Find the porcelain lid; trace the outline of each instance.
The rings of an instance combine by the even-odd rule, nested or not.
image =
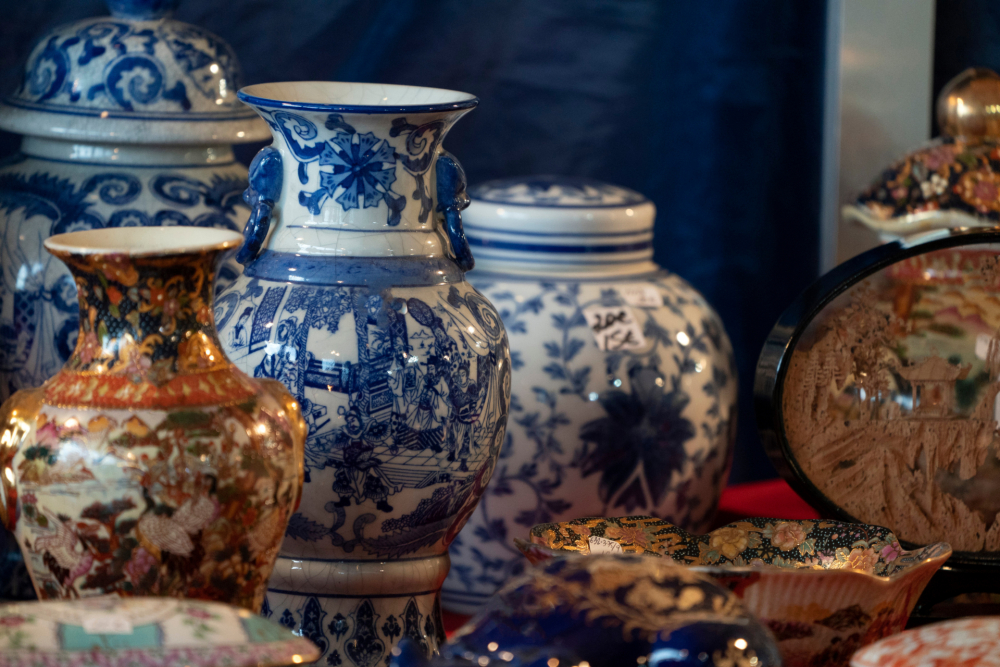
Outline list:
[[[0,605],[0,663],[12,667],[56,664],[71,667],[99,664],[108,667],[135,665],[171,665],[249,667],[277,667],[314,662],[320,655],[315,645],[285,628],[250,611],[215,602],[157,597],[119,598],[115,596],[102,596],[70,601],[28,602]]]
[[[651,268],[653,229],[656,207],[646,197],[632,190],[586,178],[557,176],[532,176],[489,181],[469,188],[471,203],[463,213],[463,225],[479,266],[483,269],[511,271],[517,266],[526,270],[533,265],[546,272],[569,270],[591,271],[599,266],[644,264],[646,270]]]
[[[952,79],[942,90],[937,103],[937,114],[942,136],[890,165],[857,199],[855,204],[844,208],[845,217],[859,221],[874,230],[890,236],[897,236],[946,227],[988,227],[1000,224],[1000,76],[988,69],[970,68]]]
[[[179,0],[107,0],[112,16],[87,19],[58,27],[43,35],[30,53],[21,84],[4,98],[0,113],[0,128],[20,134],[79,140],[158,144],[239,143],[267,139],[270,135],[265,123],[235,96],[242,83],[242,71],[233,50],[217,36],[201,28],[169,18]]]

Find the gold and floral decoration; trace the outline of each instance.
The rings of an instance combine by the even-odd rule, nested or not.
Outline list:
[[[867,210],[874,219],[885,221],[906,216],[944,210],[958,211],[1000,223],[1000,141],[992,138],[958,139],[950,137],[943,137],[929,146],[909,154],[886,169],[878,179],[856,199],[857,206]]]

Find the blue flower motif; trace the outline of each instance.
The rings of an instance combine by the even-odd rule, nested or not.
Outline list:
[[[681,389],[664,392],[666,380],[657,368],[637,366],[630,370],[631,394],[618,390],[607,391],[598,399],[608,415],[586,423],[581,427],[580,438],[586,445],[580,460],[581,472],[585,476],[600,472],[599,497],[607,504],[617,497],[615,507],[624,506],[628,514],[638,507],[649,511],[663,502],[669,489],[669,481],[674,471],[681,471],[687,459],[685,443],[695,436],[695,427],[682,414],[690,399]],[[641,477],[636,472],[641,463]]]
[[[394,226],[399,223],[400,213],[405,205],[405,198],[392,191],[391,187],[396,179],[395,171],[396,159],[394,151],[386,139],[380,143],[373,133],[355,134],[340,132],[332,139],[325,143],[319,157],[320,166],[331,166],[333,171],[320,171],[320,189],[312,193],[300,192],[298,201],[314,215],[318,215],[325,200],[340,191],[335,199],[345,210],[375,207],[384,201],[389,209],[388,225]]]

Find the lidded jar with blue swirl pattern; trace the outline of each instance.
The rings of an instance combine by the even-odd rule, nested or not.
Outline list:
[[[265,124],[236,98],[242,75],[234,52],[221,38],[200,28],[169,18],[178,0],[108,0],[112,15],[62,25],[41,36],[27,58],[23,80],[0,104],[0,128],[23,135],[20,153],[0,166],[0,401],[16,390],[38,386],[62,367],[74,348],[78,327],[76,288],[66,266],[43,250],[42,243],[49,235],[92,228],[161,225],[216,227],[242,230],[250,213],[240,197],[247,185],[247,169],[235,161],[231,144],[264,140],[270,135]],[[5,566],[0,568],[0,598],[13,595],[16,578]],[[217,272],[220,287],[235,279],[239,266],[230,260]]]
[[[525,564],[512,542],[538,523],[582,517],[650,513],[697,532],[708,528],[727,478],[735,436],[737,381],[732,349],[720,319],[696,289],[652,262],[655,207],[645,196],[631,190],[583,178],[540,176],[489,181],[469,189],[472,202],[463,215],[466,235],[478,261],[468,280],[496,306],[508,331],[512,366],[512,395],[506,440],[494,476],[473,516],[450,549],[452,569],[441,593],[445,608],[471,614]]]

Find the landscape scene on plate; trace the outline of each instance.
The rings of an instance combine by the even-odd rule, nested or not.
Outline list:
[[[997,430],[1000,407],[1000,274],[997,249],[964,247],[925,253],[892,265],[854,287],[826,307],[806,328],[792,353],[782,395],[785,435],[797,463],[825,496],[862,522],[893,526],[900,538],[918,545],[947,540],[957,551],[1000,552],[1000,435]]]
[[[470,514],[488,482],[502,441],[510,389],[510,368],[506,336],[494,309],[479,293],[466,286],[395,288],[372,295],[366,287],[317,287],[274,282],[264,288],[253,278],[241,290],[224,294],[217,307],[228,353],[236,361],[250,359],[253,376],[279,379],[299,401],[309,429],[305,448],[306,492],[302,511],[293,516],[287,535],[294,541],[323,542],[349,554],[358,546],[371,557],[397,557],[418,552],[431,553],[452,541]],[[347,528],[347,511],[354,514]]]

